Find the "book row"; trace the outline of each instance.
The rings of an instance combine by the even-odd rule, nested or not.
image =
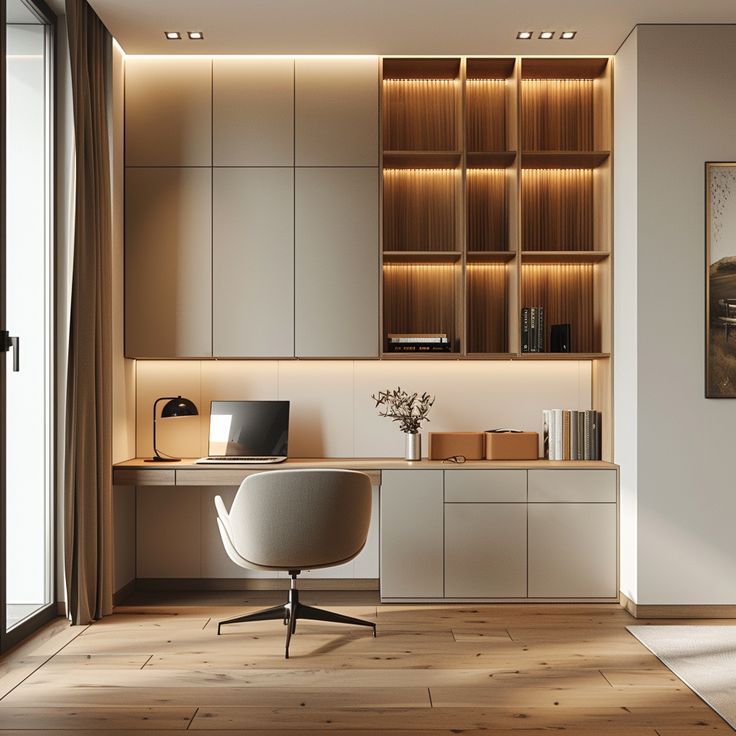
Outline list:
[[[544,427],[544,458],[551,460],[601,460],[601,413],[594,410],[545,409],[543,413]]]

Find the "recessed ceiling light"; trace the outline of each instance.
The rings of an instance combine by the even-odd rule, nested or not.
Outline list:
[[[189,31],[188,36],[190,40],[203,40],[204,36],[203,32],[199,31]]]
[[[576,31],[564,31],[560,34],[560,38],[564,40],[571,40],[575,37],[576,33]]]
[[[181,38],[181,34],[177,31],[166,31],[165,34],[166,39],[171,40],[180,40]]]
[[[532,38],[533,34],[533,32],[529,31],[519,31],[516,36],[517,40],[528,40]]]
[[[543,31],[539,33],[539,38],[543,40],[550,40],[554,38],[554,32],[552,31]]]

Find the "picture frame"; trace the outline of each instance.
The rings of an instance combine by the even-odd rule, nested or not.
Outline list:
[[[705,336],[705,398],[736,398],[736,162],[705,162],[705,169]]]

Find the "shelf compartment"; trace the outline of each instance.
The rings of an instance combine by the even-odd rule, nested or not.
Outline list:
[[[466,144],[469,150],[480,151],[502,151],[507,149],[507,85],[505,79],[467,79],[465,87],[466,122]]]
[[[601,350],[601,315],[599,302],[597,298],[601,276],[598,271],[600,266],[593,264],[526,264],[521,266],[521,290],[520,309],[526,307],[545,307],[545,344],[549,350],[551,325],[569,323],[571,327],[571,354],[599,354]],[[554,353],[525,354],[523,355],[541,356],[558,355]]]
[[[516,253],[515,251],[475,251],[466,253],[466,261],[470,264],[497,263],[508,263],[514,260]]]
[[[610,151],[581,151],[577,152],[561,151],[529,151],[521,153],[521,169],[594,169],[605,163],[610,158]]]
[[[427,264],[436,263],[454,263],[458,261],[463,257],[461,251],[383,251],[383,263],[423,263]]]
[[[522,247],[524,251],[594,251],[595,223],[595,208],[593,172],[587,169],[528,169],[522,171],[521,180]]]
[[[455,79],[396,79],[390,78],[383,81],[382,133],[384,149],[402,151],[450,151],[457,149],[458,137],[457,125],[459,102],[459,81]]]
[[[609,59],[605,57],[544,58],[538,57],[536,58],[524,58],[522,62],[522,79],[564,79],[568,80],[575,79],[592,80],[604,76],[607,70]]]
[[[384,351],[386,335],[392,333],[446,333],[454,353],[459,352],[459,331],[457,322],[460,264],[385,263],[383,267],[383,292],[384,296],[383,317]],[[426,357],[440,357],[447,354],[433,353]],[[401,353],[401,358],[409,355]]]
[[[608,150],[611,143],[610,66],[608,59],[602,58],[591,59],[558,58],[554,59],[523,59],[521,65],[520,111],[521,119],[521,149],[533,151],[587,151]]]
[[[461,151],[385,151],[383,155],[383,166],[387,169],[454,169],[460,165],[462,155]]]
[[[473,169],[467,171],[466,181],[467,235],[467,252],[486,251],[505,251],[509,249],[508,204],[508,179],[506,171],[502,169]]]
[[[522,263],[547,264],[595,264],[604,261],[610,257],[610,253],[603,251],[522,251]]]
[[[383,219],[384,229],[383,246],[385,251],[455,251],[457,242],[456,203],[460,178],[459,171],[450,169],[388,169],[383,172]]]
[[[483,79],[504,80],[513,76],[516,62],[515,57],[480,57],[476,58],[468,58],[466,62],[466,75],[467,79]]]
[[[505,169],[514,165],[516,158],[516,152],[512,151],[469,151],[466,157],[468,169]]]
[[[402,58],[383,58],[383,78],[386,80],[445,79],[451,80],[459,78],[460,66],[460,59],[452,57],[423,58],[400,57]]]
[[[508,349],[508,268],[502,263],[469,264],[466,270],[467,330],[467,353],[505,353]]]

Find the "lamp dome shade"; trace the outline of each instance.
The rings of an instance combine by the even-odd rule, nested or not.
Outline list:
[[[181,397],[177,397],[168,401],[163,407],[161,414],[161,418],[169,418],[198,415],[198,411],[196,405],[189,399]]]

